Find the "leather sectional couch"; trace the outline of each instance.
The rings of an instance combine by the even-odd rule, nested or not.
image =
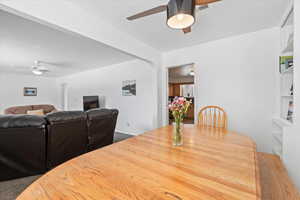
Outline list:
[[[100,109],[96,109],[85,112],[81,111],[68,111],[51,113],[45,116],[23,115],[4,115],[0,116],[0,181],[40,174],[44,173],[60,164],[77,156],[113,143],[113,138],[118,114],[118,110]]]

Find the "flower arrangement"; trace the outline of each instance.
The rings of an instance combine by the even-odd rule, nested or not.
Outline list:
[[[175,126],[173,134],[173,144],[176,146],[182,145],[182,123],[185,116],[191,104],[191,101],[186,100],[186,98],[182,97],[175,97],[173,101],[169,105],[169,109],[172,113],[173,116],[175,120]]]

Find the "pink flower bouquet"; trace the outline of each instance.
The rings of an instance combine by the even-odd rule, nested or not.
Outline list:
[[[172,103],[169,104],[169,108],[175,120],[175,126],[173,134],[173,145],[175,146],[179,146],[183,144],[182,135],[182,125],[181,125],[186,114],[191,104],[191,102],[186,100],[184,97],[175,97]]]
[[[184,97],[175,97],[172,103],[169,104],[169,108],[172,113],[173,116],[175,120],[175,122],[177,122],[181,123],[183,121],[184,117],[186,114],[191,104],[191,102],[186,100]]]

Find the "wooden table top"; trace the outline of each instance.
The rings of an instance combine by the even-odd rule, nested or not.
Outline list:
[[[206,128],[184,125],[184,145],[180,147],[173,147],[171,138],[172,132],[171,126],[158,129],[81,156],[67,162],[47,173],[26,189],[17,199],[22,200],[66,200],[151,200],[251,200],[261,200],[259,174],[257,160],[256,145],[250,138],[221,129]]]

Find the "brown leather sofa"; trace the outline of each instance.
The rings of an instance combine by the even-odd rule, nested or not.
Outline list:
[[[118,114],[118,110],[112,109],[96,109],[85,112],[81,111],[68,111],[52,113],[44,116],[24,115],[0,115],[0,181],[2,181],[29,176],[41,174],[68,160],[85,153],[113,143],[113,138]]]
[[[7,108],[4,112],[4,114],[8,115],[9,114],[27,114],[27,111],[38,110],[43,110],[44,112],[44,114],[52,113],[53,112],[57,112],[57,110],[53,105],[43,104],[41,105],[34,105],[18,106]]]

